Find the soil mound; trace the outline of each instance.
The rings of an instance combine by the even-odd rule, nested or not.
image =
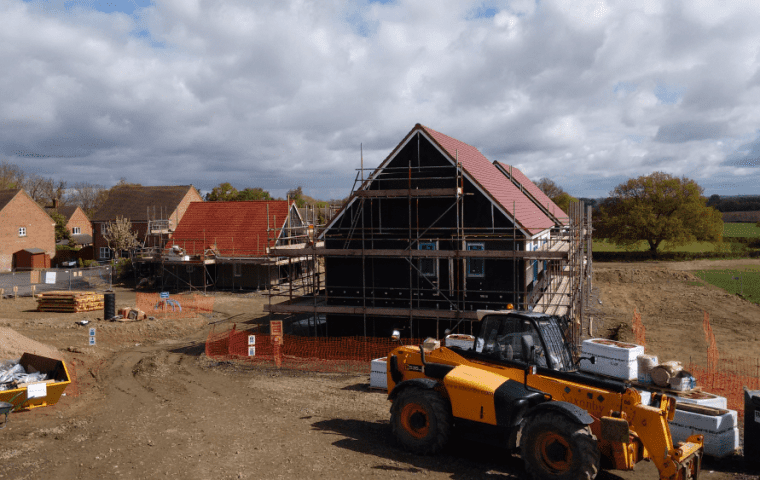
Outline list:
[[[19,359],[23,353],[30,353],[50,358],[63,359],[62,354],[55,348],[33,340],[18,333],[10,328],[0,327],[0,360],[7,359]]]

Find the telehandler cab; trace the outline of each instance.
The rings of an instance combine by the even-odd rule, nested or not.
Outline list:
[[[575,480],[595,478],[600,467],[630,471],[642,459],[654,462],[663,480],[689,480],[698,478],[703,450],[702,435],[693,435],[684,443],[674,447],[668,423],[674,417],[676,404],[672,397],[654,394],[649,405],[643,404],[639,393],[625,382],[579,371],[577,361],[596,361],[591,357],[576,359],[565,334],[568,330],[568,319],[533,312],[505,311],[478,311],[478,332],[471,347],[440,347],[438,342],[430,339],[420,346],[399,346],[386,357],[392,430],[402,447],[419,454],[436,454],[448,442],[454,428],[458,435],[520,451],[527,472],[535,479]]]

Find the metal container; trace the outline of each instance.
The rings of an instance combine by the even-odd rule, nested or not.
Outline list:
[[[748,390],[745,386],[744,391],[744,453],[745,461],[760,464],[760,390]]]

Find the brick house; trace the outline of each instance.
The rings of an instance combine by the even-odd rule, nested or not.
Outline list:
[[[99,260],[107,260],[112,258],[112,252],[103,236],[109,222],[113,222],[121,216],[131,221],[133,231],[137,233],[137,240],[145,247],[155,247],[162,248],[164,243],[169,239],[191,202],[204,201],[197,189],[191,185],[182,186],[125,186],[112,188],[102,207],[93,215],[92,222],[93,243],[95,258]]]
[[[80,206],[64,206],[62,207],[58,205],[58,200],[54,198],[52,206],[44,208],[49,212],[56,211],[65,217],[67,220],[66,228],[75,240],[78,245],[83,246],[92,244],[92,234],[93,230],[90,220]]]
[[[50,259],[55,257],[55,247],[54,220],[22,189],[0,190],[0,271],[9,271],[16,268],[46,267],[50,265]]]

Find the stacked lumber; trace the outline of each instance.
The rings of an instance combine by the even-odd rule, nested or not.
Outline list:
[[[42,293],[38,295],[38,311],[45,312],[76,313],[98,310],[104,308],[104,295],[92,292],[70,291],[55,291]]]

